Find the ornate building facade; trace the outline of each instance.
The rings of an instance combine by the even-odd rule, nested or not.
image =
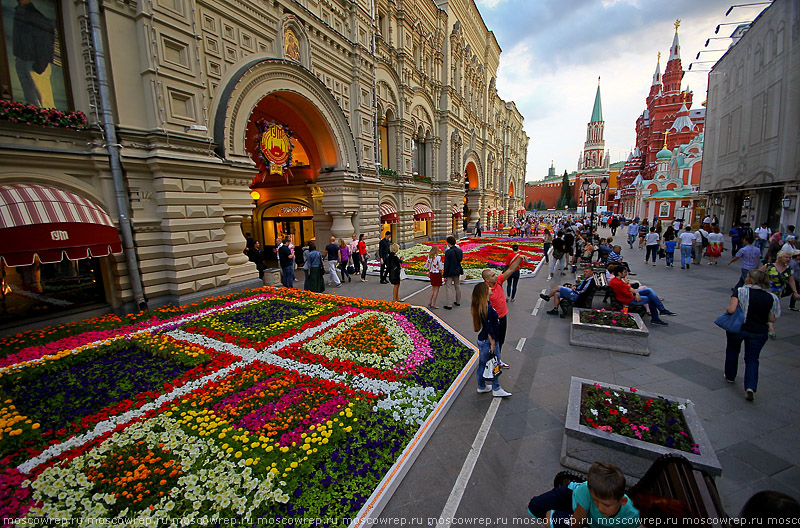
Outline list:
[[[614,203],[614,211],[629,218],[663,218],[679,213],[687,221],[701,213],[705,201],[698,195],[700,170],[699,157],[702,153],[702,138],[698,146],[696,139],[702,133],[705,122],[705,108],[690,111],[693,95],[691,91],[680,89],[685,71],[681,67],[680,46],[678,30],[681,21],[676,21],[674,35],[666,68],[662,77],[659,55],[649,94],[646,99],[646,108],[636,121],[636,144],[621,173]],[[693,167],[688,175],[684,171],[672,170],[669,166],[681,166],[688,163]],[[661,192],[679,193],[675,195],[656,195]],[[671,170],[674,177],[666,178]],[[680,181],[674,180],[681,174]],[[669,215],[660,215],[668,211]]]
[[[50,21],[54,44],[44,72],[15,71],[11,37],[6,35],[8,52],[0,69],[0,96],[11,105],[16,101],[64,112],[81,111],[89,117],[87,127],[39,126],[29,120],[0,119],[0,187],[25,184],[67,191],[105,210],[118,228],[130,224],[131,241],[122,240],[126,253],[109,252],[80,264],[31,262],[44,276],[85,267],[97,289],[96,302],[116,307],[186,301],[254,284],[256,269],[243,253],[246,231],[270,253],[276,236],[290,237],[297,246],[363,232],[372,250],[383,229],[392,229],[399,243],[442,237],[459,229],[465,216],[471,226],[479,219],[509,219],[522,209],[528,141],[518,109],[497,95],[496,74],[501,51],[492,32],[487,29],[473,0],[349,1],[311,0],[104,0],[94,15],[91,1],[38,0],[40,14]],[[29,268],[15,270],[4,253],[6,280],[19,293],[30,292]],[[119,138],[112,143],[100,123],[106,108]],[[117,181],[107,159],[118,149],[122,178]],[[110,98],[104,109],[100,76],[107,67]]]

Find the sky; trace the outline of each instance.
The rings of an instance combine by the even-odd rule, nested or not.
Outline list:
[[[586,127],[591,116],[599,76],[605,131],[605,141],[613,162],[626,160],[635,143],[635,122],[644,109],[656,66],[658,52],[662,53],[661,70],[663,74],[675,31],[675,20],[680,19],[679,35],[683,69],[687,70],[700,50],[726,49],[731,40],[711,40],[707,48],[703,46],[709,37],[728,37],[736,25],[722,26],[718,35],[713,34],[717,24],[752,20],[766,5],[736,8],[726,18],[725,13],[734,2],[723,0],[475,0],[487,26],[493,32],[502,50],[497,81],[498,95],[506,101],[513,100],[524,118],[524,128],[530,139],[527,156],[526,181],[542,180],[553,161],[557,175],[574,171],[585,141]],[[707,74],[693,70],[708,70],[712,63],[693,65],[683,78],[682,88],[694,92],[694,109],[706,100]],[[723,52],[702,52],[699,61],[713,61],[722,56]]]

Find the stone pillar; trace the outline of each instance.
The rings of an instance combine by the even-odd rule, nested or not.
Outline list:
[[[249,170],[236,171],[232,170],[220,178],[220,193],[224,210],[223,241],[225,245],[225,253],[227,257],[227,271],[225,275],[217,278],[217,286],[222,286],[251,279],[258,279],[258,274],[255,263],[251,263],[243,251],[246,247],[246,242],[242,229],[242,221],[249,215],[253,214],[254,207],[252,199],[249,194],[249,184],[252,179],[252,174]]]
[[[318,248],[322,243],[327,244],[330,237],[342,238],[348,241],[354,232],[354,227],[352,221],[353,216],[359,211],[360,195],[360,184],[356,175],[349,170],[337,170],[320,175],[317,184],[322,194],[322,211],[331,218],[331,224],[327,232],[317,232],[316,235]]]
[[[249,261],[249,259],[243,252],[246,248],[246,241],[242,233],[242,221],[244,217],[239,215],[224,215],[225,223],[223,227],[224,233],[224,241],[226,245],[225,251],[228,256],[227,263],[228,268],[227,275],[227,282],[238,282],[244,280],[251,279],[258,276],[255,263]]]
[[[468,228],[472,231],[474,231],[475,224],[477,220],[481,219],[483,222],[482,230],[488,229],[485,218],[481,215],[481,197],[477,190],[472,190],[467,195],[467,206],[470,211]]]

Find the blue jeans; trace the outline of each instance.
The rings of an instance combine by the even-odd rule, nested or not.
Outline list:
[[[739,280],[734,287],[734,289],[737,289],[743,286],[745,283],[746,278],[749,273],[750,269],[744,269],[744,267],[741,271],[741,275]]]
[[[282,285],[288,288],[293,288],[294,274],[293,265],[281,268],[281,279]]]
[[[517,290],[517,286],[520,278],[520,272],[517,268],[507,281],[507,296],[513,299],[515,298]]]
[[[476,371],[478,388],[482,389],[485,388],[486,383],[483,374],[486,364],[490,358],[491,354],[491,344],[488,339],[484,341],[478,341],[479,356],[477,372]],[[500,387],[498,376],[492,380],[492,389],[497,391]],[[495,347],[497,347],[496,343]]]
[[[660,320],[659,313],[666,308],[652,289],[646,288],[638,290],[641,300],[639,301],[634,300],[630,304],[631,306],[642,305],[649,305],[652,320]]]
[[[633,249],[633,246],[636,239],[637,234],[628,234],[628,242],[630,249]]]
[[[768,245],[768,241],[760,238],[757,238],[755,241],[756,248],[757,246],[761,252],[762,257],[763,257],[766,251],[766,249]]]
[[[690,265],[691,261],[692,245],[681,245],[681,267],[682,269]]]
[[[549,257],[548,252],[550,248],[551,244],[552,243],[543,243],[543,249],[545,261],[545,263],[549,263]]]
[[[570,288],[565,287],[561,286],[558,291],[559,298],[563,299],[567,299],[574,303],[577,301],[579,295],[575,291]]]
[[[760,352],[768,340],[768,333],[754,333],[743,330],[737,334],[726,332],[727,338],[726,356],[724,370],[726,379],[731,380],[735,380],[738,368],[738,359],[741,349],[742,341],[745,345],[745,351],[744,360],[745,364],[744,385],[745,389],[749,389],[755,392],[757,390],[759,359]]]
[[[672,252],[667,252],[665,253],[666,265],[671,267],[674,263],[674,251]]]
[[[529,501],[528,508],[529,513],[533,516],[540,519],[545,519],[548,512],[552,511],[551,516],[551,524],[554,526],[570,526],[569,520],[574,512],[572,506],[572,490],[567,485],[559,488],[554,488],[550,491],[534,497]]]

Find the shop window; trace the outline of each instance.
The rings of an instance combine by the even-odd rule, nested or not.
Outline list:
[[[68,76],[59,2],[55,0],[38,0],[34,3],[21,4],[16,0],[0,0],[2,22],[5,40],[5,56],[0,59],[0,84],[3,88],[1,97],[44,108],[55,108],[62,111],[69,111],[71,107],[71,97],[68,81]]]
[[[414,220],[414,234],[417,238],[421,237],[425,237],[429,235],[430,227],[430,221],[424,220],[426,221],[418,221]]]

